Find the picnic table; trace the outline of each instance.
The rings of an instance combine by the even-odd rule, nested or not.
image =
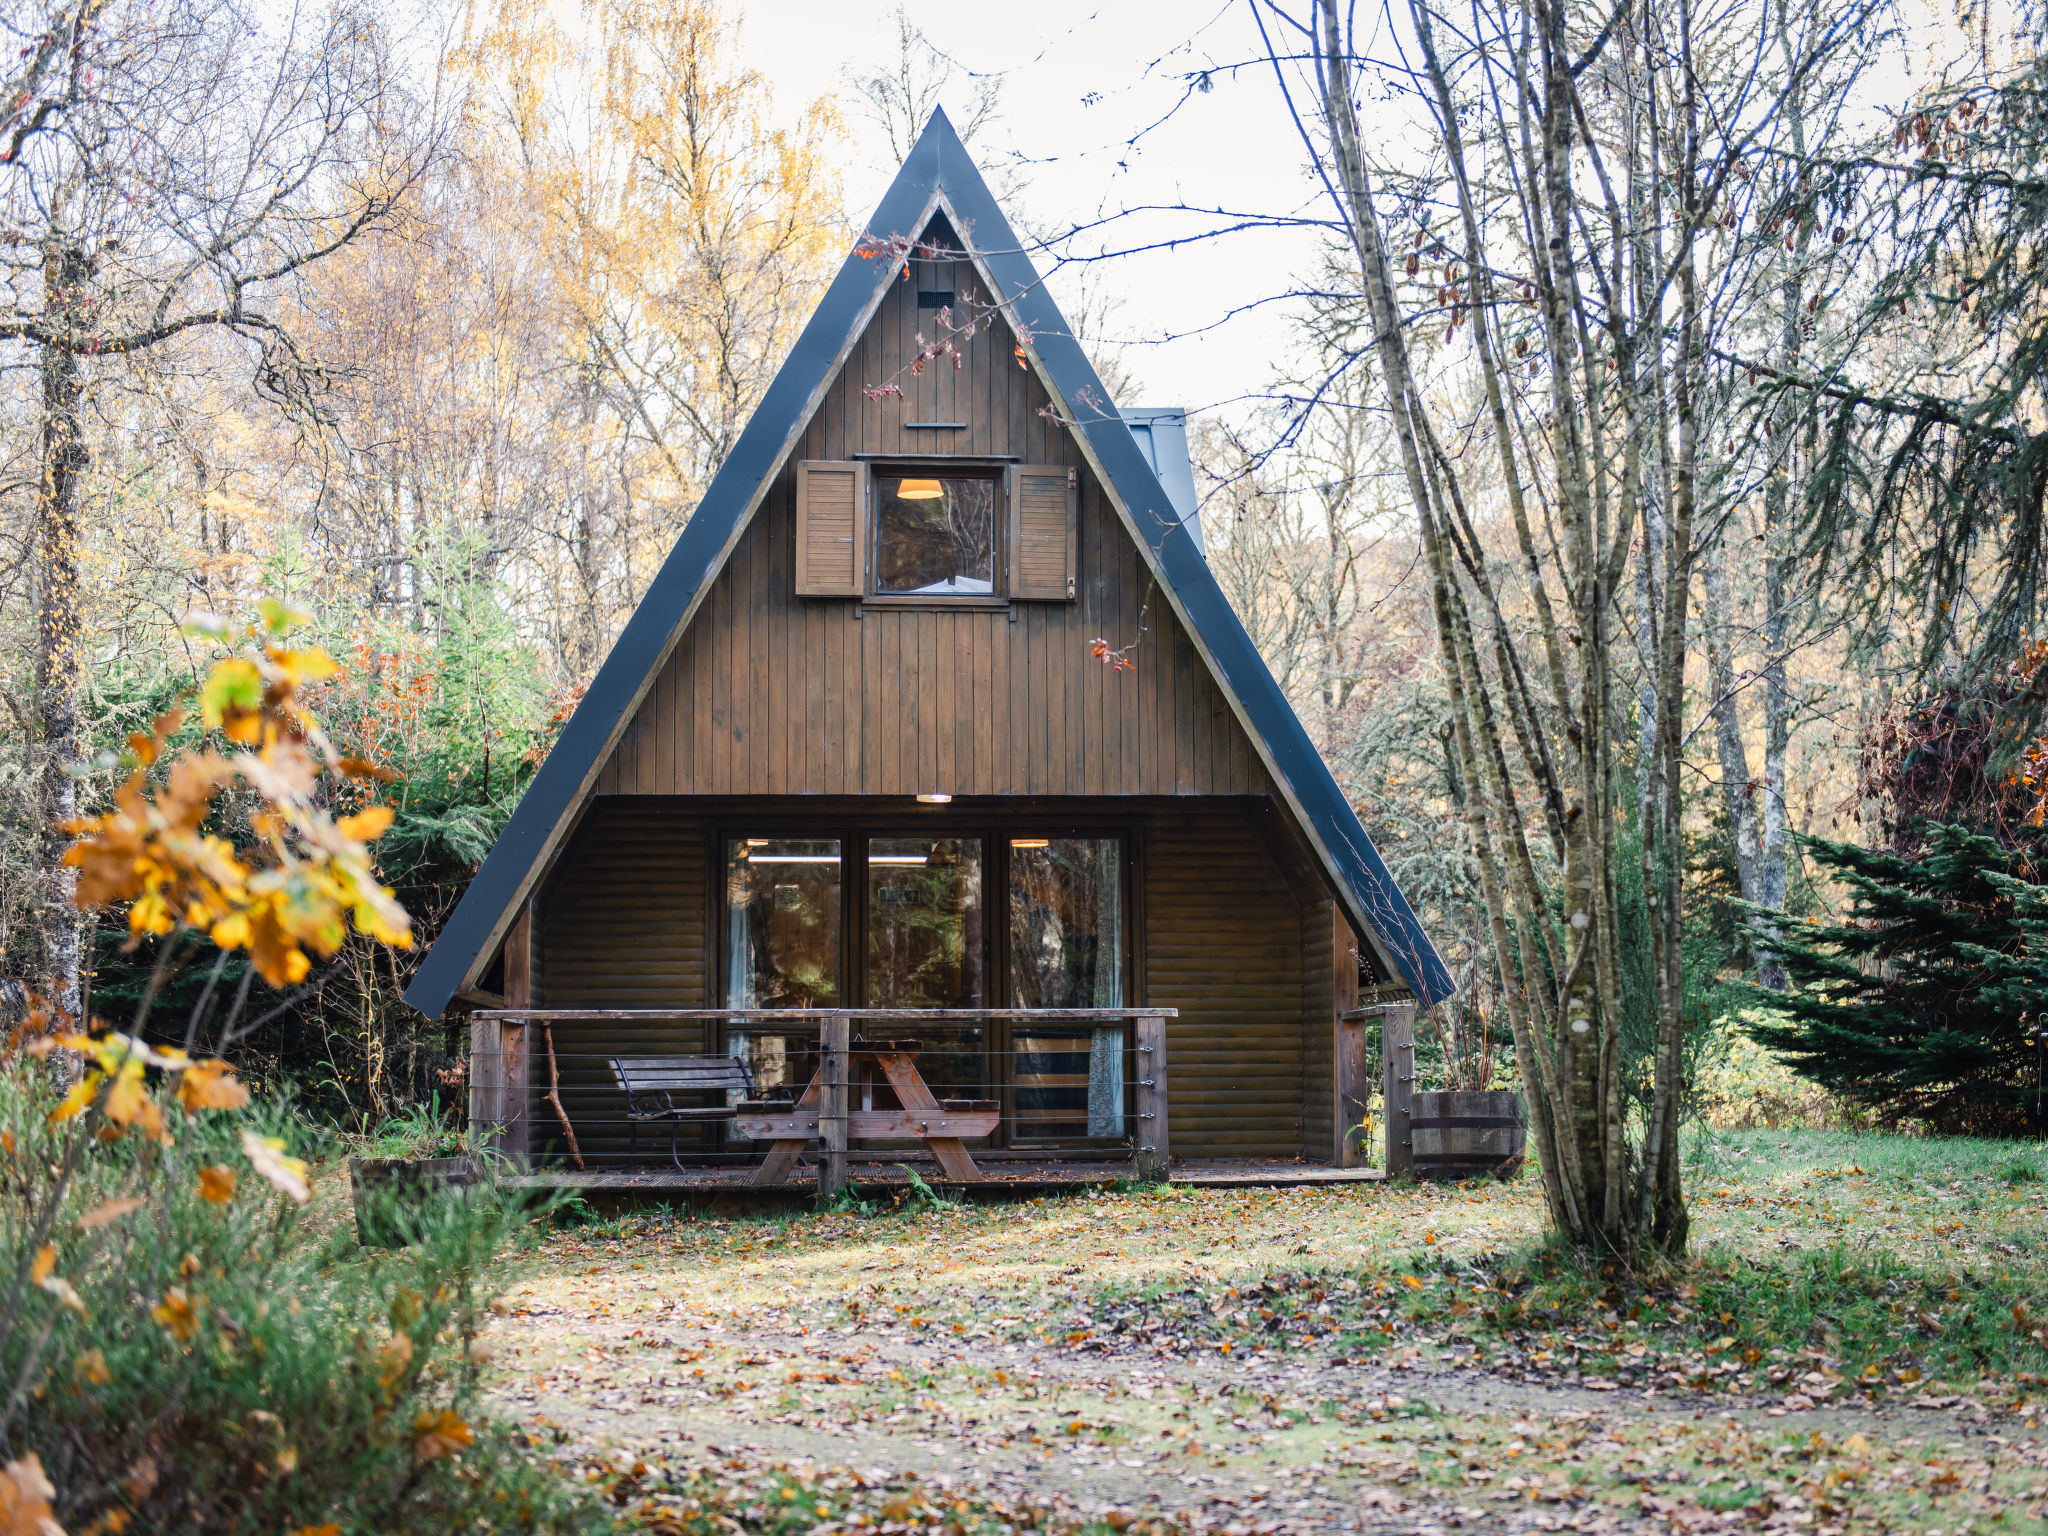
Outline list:
[[[977,1183],[983,1176],[962,1141],[989,1136],[1000,1123],[1000,1103],[994,1100],[939,1100],[918,1071],[916,1059],[922,1043],[914,1040],[853,1040],[843,1055],[855,1068],[872,1067],[894,1092],[898,1107],[849,1109],[845,1115],[845,1139],[917,1139],[924,1142],[948,1180]],[[751,1181],[757,1186],[785,1184],[803,1151],[821,1136],[821,1116],[825,1105],[824,1072],[822,1067],[793,1104],[759,1101],[738,1104],[733,1124],[739,1136],[772,1142],[769,1154]],[[839,1097],[843,1103],[845,1078],[839,1079]]]

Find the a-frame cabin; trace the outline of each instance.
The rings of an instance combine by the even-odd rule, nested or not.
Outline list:
[[[1174,1155],[1346,1161],[1363,1094],[1341,1016],[1365,997],[1433,1003],[1452,989],[1443,966],[1207,567],[1179,412],[1116,410],[949,124],[936,113],[406,994],[424,1014],[479,1007],[476,1114],[539,1161],[575,1145],[588,1164],[758,1165],[767,1149],[723,1105],[811,1081],[828,1010],[946,1009],[914,1024],[853,1014],[854,1037],[917,1035],[924,1082],[993,1107],[993,1128],[965,1143],[976,1160],[1117,1157],[1149,1144],[1142,1117],[1168,1102]],[[874,1057],[852,1063],[855,1155],[899,1095]],[[676,1056],[745,1062],[750,1085],[696,1071],[704,1092],[660,1094],[658,1061]],[[1163,1028],[1164,1074],[1138,1035]],[[653,1128],[643,1118],[666,1107],[700,1112]],[[1163,1023],[1115,1013],[1176,1009]]]

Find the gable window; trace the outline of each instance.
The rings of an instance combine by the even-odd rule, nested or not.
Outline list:
[[[992,596],[997,592],[997,546],[998,488],[995,475],[911,470],[878,470],[875,474],[875,595],[932,596]]]

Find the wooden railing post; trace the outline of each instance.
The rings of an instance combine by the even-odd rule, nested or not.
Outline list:
[[[1365,1162],[1372,1093],[1370,1078],[1367,1030],[1364,1019],[1341,1019],[1337,1027],[1336,1060],[1338,1135],[1336,1166],[1356,1167]]]
[[[1385,1176],[1390,1179],[1413,1175],[1414,1167],[1411,1129],[1415,1008],[1412,1003],[1387,1003],[1381,1009],[1382,1033],[1383,1099],[1385,1123]]]
[[[816,1201],[821,1209],[829,1205],[846,1185],[848,1160],[848,1088],[850,1037],[850,1024],[846,1012],[834,1012],[821,1022],[819,1072],[819,1170]]]
[[[472,1148],[479,1152],[495,1146],[497,1129],[503,1122],[503,1081],[502,1024],[500,1020],[471,1017],[470,1023],[469,1058],[469,1118]]]
[[[531,1151],[529,1045],[535,1029],[530,1020],[505,1020],[500,1028],[501,1084],[498,1122],[502,1128],[495,1140],[495,1148],[523,1172],[529,1166]],[[504,940],[503,967],[506,1001],[509,1008],[532,1008],[536,1003],[532,982],[533,938],[532,903],[525,904]]]
[[[1155,1016],[1138,1016],[1135,1022],[1136,1064],[1136,1093],[1135,1176],[1143,1183],[1164,1183],[1170,1176],[1169,1106],[1166,1043],[1166,1018]]]

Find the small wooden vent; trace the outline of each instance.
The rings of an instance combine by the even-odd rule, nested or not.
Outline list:
[[[1069,601],[1076,596],[1078,524],[1078,471],[1060,466],[1018,466],[1013,472],[1012,515],[1010,519],[1010,595],[1018,600]]]
[[[937,290],[919,289],[917,296],[917,308],[922,309],[938,309],[952,306],[956,301],[955,291],[951,289]]]
[[[865,469],[860,463],[843,461],[802,461],[796,466],[795,553],[796,592],[802,596],[861,596],[865,542]]]

